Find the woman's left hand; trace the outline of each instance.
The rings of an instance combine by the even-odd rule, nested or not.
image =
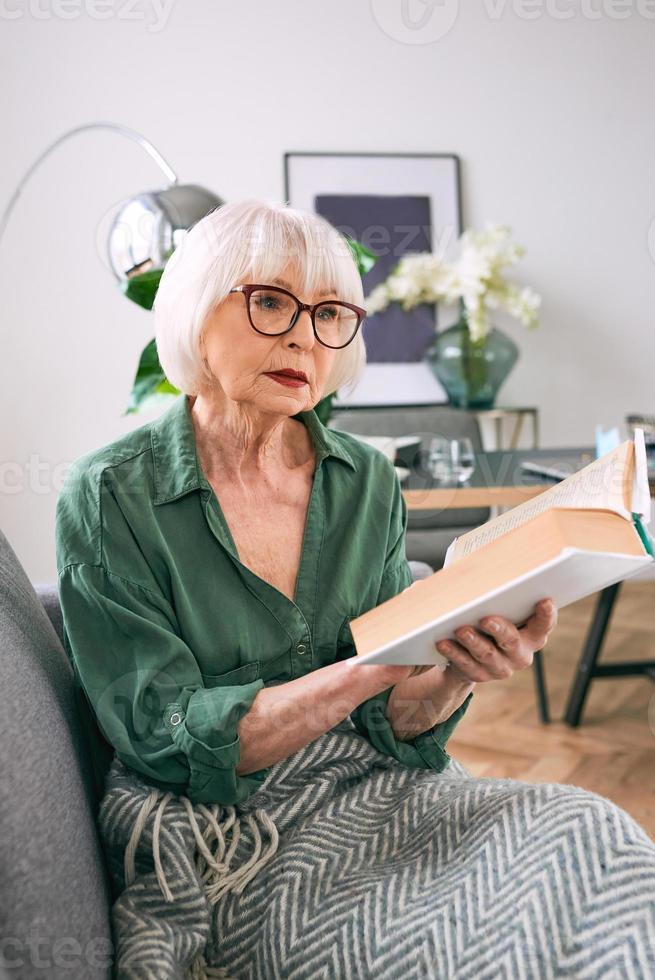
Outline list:
[[[542,599],[535,607],[534,613],[521,628],[517,628],[507,619],[498,615],[486,616],[480,623],[480,630],[469,626],[463,626],[454,631],[458,642],[447,640],[436,642],[436,649],[449,659],[450,664],[446,672],[467,682],[482,682],[507,678],[517,671],[531,666],[534,653],[544,647],[550,634],[557,622],[557,609],[552,599]]]

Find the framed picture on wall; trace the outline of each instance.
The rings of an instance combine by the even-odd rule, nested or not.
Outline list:
[[[320,213],[343,233],[357,239],[379,257],[363,280],[365,295],[386,278],[395,264],[407,252],[434,252],[445,255],[462,232],[460,170],[459,159],[455,154],[303,152],[284,153],[285,200],[292,206]],[[366,318],[362,329],[367,351],[367,371],[355,390],[348,398],[338,393],[334,405],[419,404],[448,402],[447,396],[423,358],[440,325],[436,304],[422,304],[406,312],[394,303],[385,310]]]

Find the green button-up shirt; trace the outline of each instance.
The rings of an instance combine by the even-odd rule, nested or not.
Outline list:
[[[408,587],[413,582],[405,552],[406,506],[394,466],[384,454],[347,433],[326,428],[313,410],[297,413],[314,441],[316,463],[293,602],[242,563],[218,499],[199,465],[188,397],[182,395],[157,419],[78,459],[69,469],[56,507],[56,555],[66,650],[100,731],[121,760],[156,786],[187,795],[192,802],[239,803],[256,790],[269,772],[236,773],[241,750],[236,726],[266,683],[290,680],[355,654],[349,621]],[[392,687],[360,704],[350,716],[357,729],[379,750],[408,766],[442,770],[449,761],[445,743],[470,702],[472,695],[446,720],[410,741],[396,739],[384,709]]]

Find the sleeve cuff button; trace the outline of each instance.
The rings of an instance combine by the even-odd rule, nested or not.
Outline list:
[[[180,724],[182,717],[179,712],[174,712],[170,717],[171,724],[176,725]]]

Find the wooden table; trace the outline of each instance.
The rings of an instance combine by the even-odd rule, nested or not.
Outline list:
[[[595,458],[595,450],[589,446],[577,448],[477,452],[476,457],[476,469],[466,484],[442,486],[437,484],[419,456],[411,467],[409,477],[402,483],[403,495],[410,511],[470,507],[515,506],[534,497],[555,485],[557,481],[531,474],[521,468],[521,461],[528,460],[560,458],[565,462],[570,459],[570,473],[574,472],[581,453],[587,454],[590,462]]]
[[[513,507],[526,501],[555,485],[553,480],[545,484],[536,484],[524,487],[505,485],[482,488],[467,486],[453,488],[413,489],[403,489],[403,494],[409,510],[415,511],[436,509],[475,508],[497,506]]]

